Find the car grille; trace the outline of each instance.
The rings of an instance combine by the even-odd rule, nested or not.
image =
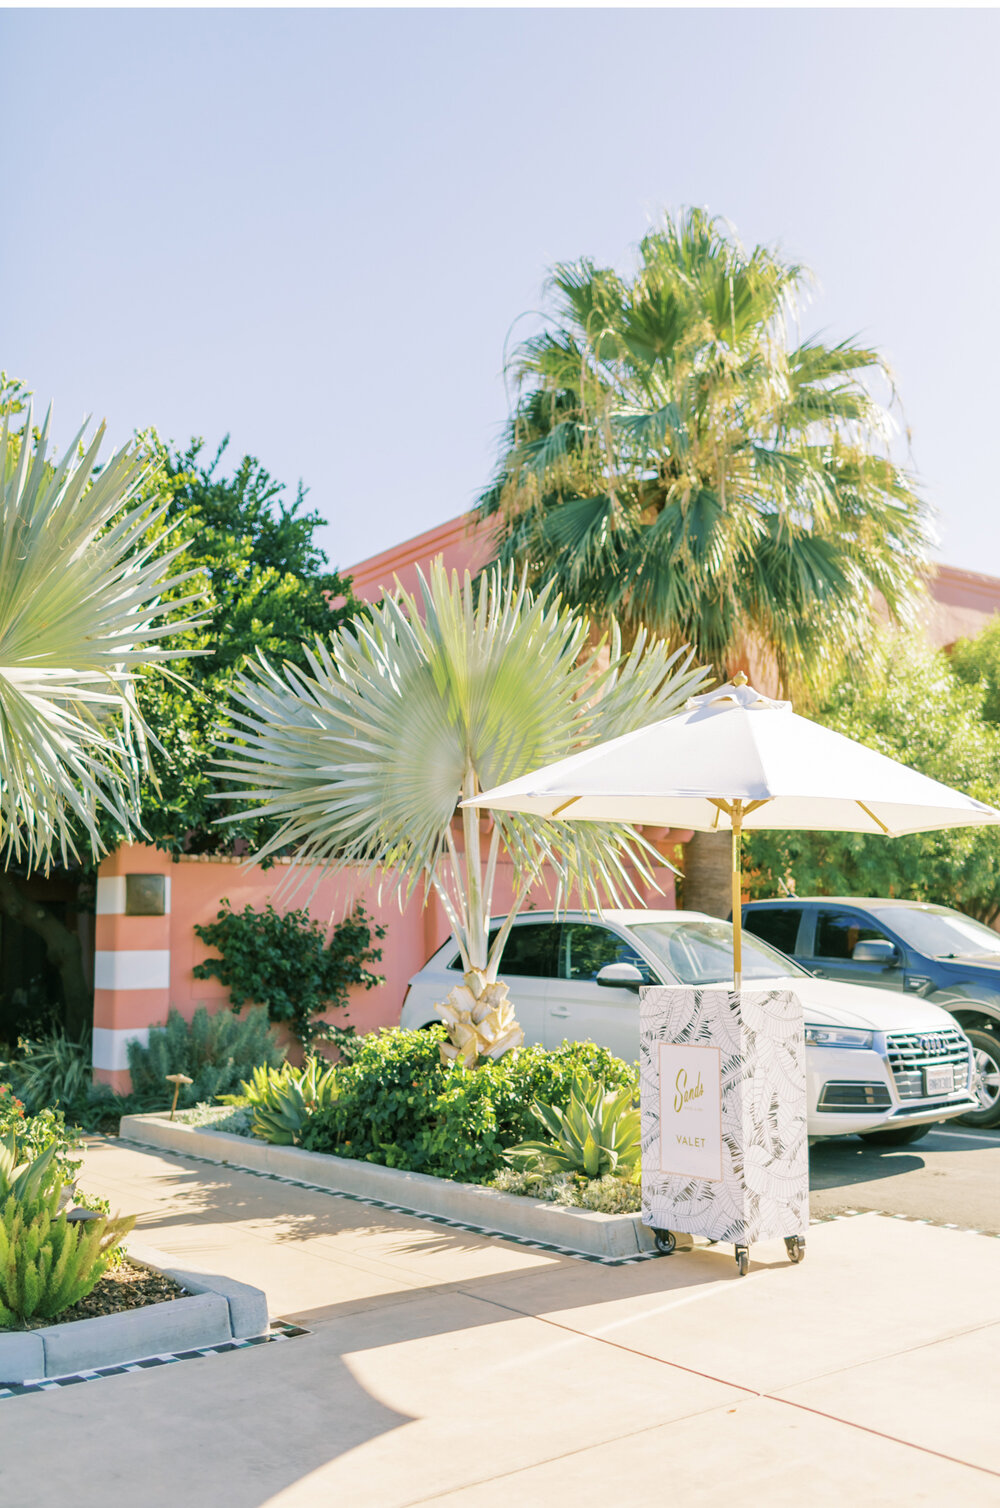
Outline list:
[[[816,1107],[820,1110],[846,1112],[862,1109],[889,1109],[892,1102],[888,1086],[880,1083],[865,1083],[854,1081],[831,1081],[824,1085]]]
[[[924,1069],[952,1064],[955,1091],[967,1089],[969,1080],[969,1046],[964,1034],[956,1028],[927,1033],[890,1033],[887,1037],[887,1052],[897,1091],[901,1099],[921,1099],[926,1097],[924,1086]]]

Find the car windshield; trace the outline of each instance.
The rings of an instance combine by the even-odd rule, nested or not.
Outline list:
[[[896,907],[872,908],[872,914],[899,935],[905,943],[927,956],[941,958],[977,955],[1000,955],[1000,935],[971,918],[946,908]]]
[[[664,963],[675,978],[683,984],[700,985],[728,982],[733,976],[733,930],[730,923],[707,918],[703,920],[683,919],[630,923],[630,928]],[[742,971],[744,980],[802,975],[806,972],[775,948],[743,932]]]

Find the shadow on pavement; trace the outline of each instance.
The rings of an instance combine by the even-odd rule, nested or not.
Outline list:
[[[906,1147],[876,1147],[846,1138],[817,1143],[810,1148],[810,1189],[819,1190],[872,1182],[882,1178],[891,1178],[926,1168],[926,1162],[923,1156]]]

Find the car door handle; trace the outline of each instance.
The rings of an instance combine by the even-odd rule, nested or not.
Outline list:
[[[550,1014],[555,1017],[566,1018],[570,1015],[568,1008],[564,1007],[552,1007],[550,1010]]]

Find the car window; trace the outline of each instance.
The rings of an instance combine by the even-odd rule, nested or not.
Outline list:
[[[601,969],[611,963],[630,963],[637,967],[647,983],[659,983],[648,964],[635,949],[623,938],[604,927],[588,923],[569,923],[564,925],[559,976],[572,981],[593,981]]]
[[[882,915],[873,907],[874,916],[896,931],[905,942],[920,952],[933,957],[956,957],[981,955],[994,956],[1000,953],[1000,934],[967,916],[945,909],[897,906],[887,910]]]
[[[768,907],[757,910],[751,909],[746,912],[744,919],[744,929],[787,954],[795,954],[801,914],[800,908]]]
[[[852,958],[855,947],[859,941],[879,940],[889,940],[884,932],[871,925],[861,913],[821,907],[817,912],[814,951],[814,957],[833,960],[848,960]]]
[[[505,946],[500,972],[549,978],[557,974],[560,924],[540,923],[514,926]],[[447,965],[450,970],[463,971],[463,965],[460,953],[456,953]],[[494,926],[489,933],[488,946],[491,950],[500,929]]]
[[[726,982],[733,977],[733,930],[731,924],[719,920],[686,918],[675,921],[637,922],[631,924],[646,946],[662,959],[675,980],[684,984],[700,985]],[[743,980],[803,976],[806,971],[762,940],[744,935],[742,953]]]

